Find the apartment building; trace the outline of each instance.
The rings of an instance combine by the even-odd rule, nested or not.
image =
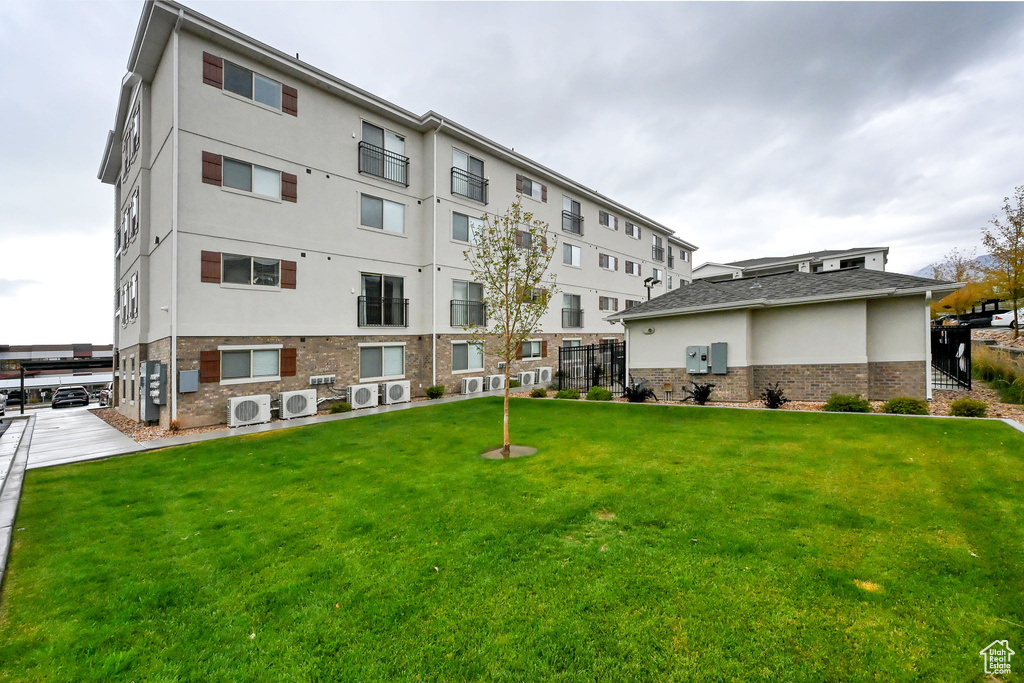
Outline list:
[[[824,250],[787,256],[757,258],[725,263],[706,262],[692,270],[692,279],[714,281],[719,282],[746,277],[771,275],[792,272],[819,273],[842,269],[857,268],[885,272],[889,247],[857,247],[843,250]]]
[[[551,268],[559,289],[542,321],[543,333],[523,346],[519,369],[557,364],[557,347],[623,338],[623,328],[602,318],[648,298],[649,277],[654,279],[651,297],[690,281],[693,246],[665,226],[432,111],[418,116],[171,1],[146,1],[121,87],[115,127],[109,134],[98,178],[114,187],[117,207],[115,319],[117,408],[139,420],[141,361],[167,363],[168,396],[158,415],[162,425],[175,418],[182,427],[224,422],[229,397],[315,388],[322,399],[350,385],[407,379],[415,396],[434,383],[458,392],[462,376],[498,373],[497,360],[466,334],[465,324],[485,319],[481,286],[473,281],[464,255],[485,214],[501,213],[521,194],[527,209],[549,224],[559,243]],[[334,375],[334,386],[311,385],[311,377]]]

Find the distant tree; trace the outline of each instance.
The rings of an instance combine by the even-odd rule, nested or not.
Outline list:
[[[971,311],[976,304],[988,298],[991,294],[991,288],[984,283],[974,282],[968,282],[965,286],[951,293],[939,301],[932,303],[932,309],[935,314],[952,312],[959,316]]]
[[[1014,312],[1020,308],[1021,301],[1024,297],[1024,185],[1016,186],[1013,197],[1004,197],[1003,220],[995,215],[989,222],[991,227],[982,229],[982,242],[992,257],[992,264],[987,270],[990,281],[1002,297],[1011,301]],[[1020,314],[1015,312],[1014,337],[1019,337],[1022,322]]]
[[[953,248],[940,262],[931,264],[934,279],[956,282],[977,282],[983,274],[977,262],[976,250],[962,251],[958,248]]]
[[[523,342],[541,331],[540,318],[547,309],[549,300],[556,293],[554,276],[547,280],[547,271],[555,250],[556,242],[546,222],[534,219],[532,212],[523,211],[521,195],[504,214],[483,217],[484,225],[474,237],[474,246],[463,252],[472,269],[472,278],[483,285],[483,297],[490,325],[489,336],[494,345],[488,351],[504,362],[503,457],[510,456],[509,410],[509,384],[512,362],[517,359]],[[480,326],[470,325],[475,337],[483,340],[489,330]]]

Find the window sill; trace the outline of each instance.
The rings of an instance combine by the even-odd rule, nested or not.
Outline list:
[[[231,289],[257,291],[267,291],[280,292],[281,288],[280,285],[249,285],[237,283],[229,283],[221,282],[220,287],[224,289]]]
[[[284,203],[282,199],[256,193],[252,191],[247,191],[222,185],[221,186],[222,191],[237,195],[258,199],[274,203],[280,204]]]
[[[404,231],[400,233],[386,230],[369,226],[359,225],[357,229],[368,231],[377,234],[387,235],[393,237],[408,238]]]
[[[580,265],[576,265],[565,263],[563,261],[563,266],[576,269],[578,270],[582,270],[582,266]]]
[[[281,381],[281,375],[274,375],[276,376],[271,376],[251,378],[224,379],[220,380],[220,386],[227,386],[249,384],[263,382],[277,382]]]
[[[359,384],[367,384],[391,381],[396,381],[405,379],[405,375],[403,373],[402,375],[384,376],[365,378],[359,378]]]
[[[230,98],[256,107],[278,115],[283,115],[281,109],[275,108],[250,98],[245,97],[222,88],[222,93]]]

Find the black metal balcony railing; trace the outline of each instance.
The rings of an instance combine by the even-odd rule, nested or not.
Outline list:
[[[488,199],[488,186],[489,182],[485,179],[456,167],[452,167],[451,172],[451,190],[452,194],[461,195],[482,203],[487,205]]]
[[[480,301],[458,300],[450,300],[450,312],[451,326],[456,327],[465,327],[476,326],[483,327],[487,325],[486,308],[486,304]]]
[[[657,261],[664,261],[664,247],[652,246],[652,258]]]
[[[407,326],[408,314],[408,299],[398,298],[388,298],[365,296],[359,296],[358,301],[358,323],[359,327],[372,326],[380,326],[403,327]]]
[[[409,158],[361,140],[359,144],[359,171],[408,186],[408,172]]]
[[[670,252],[668,256],[667,264],[670,269],[674,267],[675,258],[673,254]]]
[[[563,328],[583,328],[583,309],[563,308],[562,311],[562,324]]]
[[[562,230],[579,235],[583,235],[583,225],[584,219],[582,215],[576,214],[569,211],[562,211]]]

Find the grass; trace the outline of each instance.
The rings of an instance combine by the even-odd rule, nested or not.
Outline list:
[[[476,455],[500,442],[500,399],[486,398],[28,473],[0,609],[0,681],[481,680],[982,680],[980,649],[998,637],[1020,651],[1024,620],[1024,501],[1021,469],[1024,437],[999,422],[517,400],[512,405],[514,441],[541,449],[533,458],[485,462]]]
[[[1007,352],[990,348],[983,345],[973,345],[972,350],[972,377],[985,381],[997,391],[1002,402],[1019,404],[1024,403],[1024,356],[1012,356]]]

